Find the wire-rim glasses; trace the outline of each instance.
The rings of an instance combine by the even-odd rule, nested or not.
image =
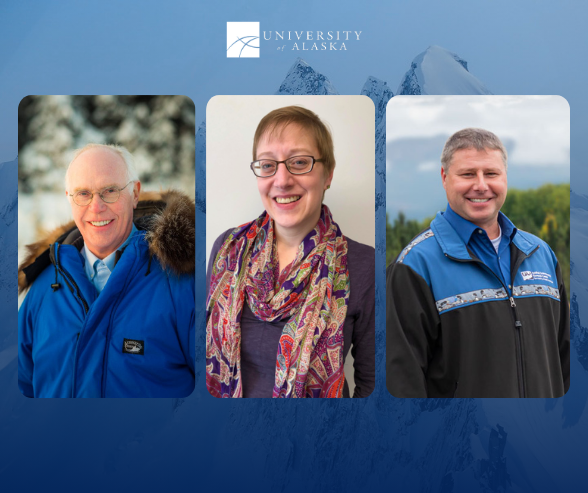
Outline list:
[[[114,203],[120,198],[120,192],[126,188],[130,184],[135,182],[133,180],[128,182],[125,186],[121,188],[113,186],[107,187],[94,193],[88,190],[79,190],[70,195],[76,205],[83,207],[88,205],[93,201],[93,196],[97,194],[105,203]]]
[[[265,178],[270,177],[275,175],[278,169],[279,163],[284,163],[287,169],[291,174],[300,175],[311,172],[316,162],[323,162],[323,159],[316,159],[312,156],[293,156],[283,161],[279,161],[268,159],[259,160],[252,162],[250,166],[252,170],[257,177]]]

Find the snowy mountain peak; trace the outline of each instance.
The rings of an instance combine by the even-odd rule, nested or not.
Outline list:
[[[279,89],[275,94],[278,95],[338,95],[338,92],[327,77],[317,72],[306,62],[302,58],[297,58],[286,76]]]
[[[469,72],[466,61],[456,54],[438,46],[430,46],[427,50],[415,57],[411,64],[411,68],[406,73],[397,91],[397,95],[434,95],[455,94],[459,95],[466,94],[492,94],[483,83]]]
[[[373,76],[369,76],[362,89],[360,94],[370,97],[374,103],[376,111],[376,126],[384,116],[387,103],[394,95],[392,91],[385,81],[380,80]]]

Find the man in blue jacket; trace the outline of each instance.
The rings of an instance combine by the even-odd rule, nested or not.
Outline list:
[[[438,213],[429,228],[413,239],[387,271],[387,387],[395,397],[560,397],[569,388],[569,307],[559,264],[550,247],[541,239],[520,230],[500,211],[507,195],[507,152],[497,136],[486,130],[469,128],[457,132],[448,139],[443,150],[441,175],[449,205],[444,213]]]
[[[66,174],[66,195],[71,205],[74,221],[29,248],[29,254],[19,269],[19,290],[29,290],[19,312],[19,386],[24,395],[31,397],[186,397],[194,389],[194,202],[177,192],[158,194],[140,194],[141,186],[130,153],[122,147],[90,144],[76,152]]]

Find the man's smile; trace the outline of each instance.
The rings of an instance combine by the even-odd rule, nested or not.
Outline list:
[[[89,221],[89,223],[96,227],[103,227],[107,225],[113,221],[114,220],[105,220],[101,221]]]

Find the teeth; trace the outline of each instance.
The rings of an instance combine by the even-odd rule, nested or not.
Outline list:
[[[276,197],[276,201],[281,204],[285,204],[289,203],[294,202],[300,199],[300,196],[292,196],[290,197],[284,198],[280,197]]]
[[[476,199],[470,198],[469,200],[475,203],[481,203],[489,201],[491,199]]]
[[[91,224],[95,226],[104,226],[110,223],[113,220],[106,220],[104,221],[91,221]]]

